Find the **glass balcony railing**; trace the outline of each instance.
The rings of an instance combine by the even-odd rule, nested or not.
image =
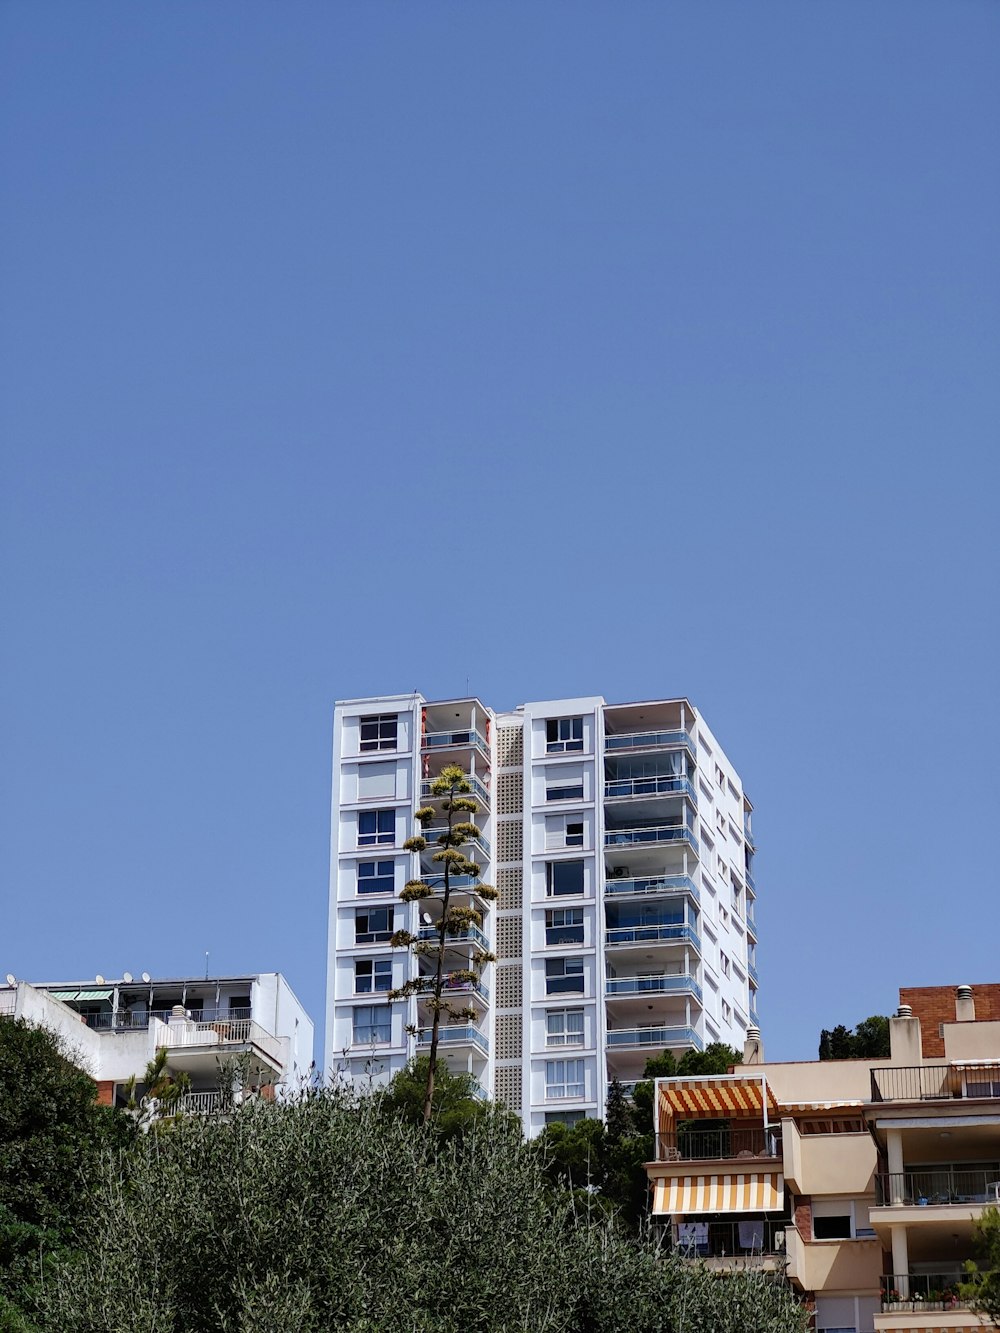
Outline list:
[[[688,732],[681,730],[666,730],[623,733],[615,735],[609,734],[605,736],[605,747],[606,751],[670,748],[685,746],[693,752],[694,747]]]
[[[684,794],[694,797],[694,792],[691,784],[686,777],[661,775],[652,777],[619,778],[605,781],[605,799],[653,797],[661,795]]]
[[[446,826],[433,826],[423,830],[423,835],[429,845],[423,855],[427,855],[435,850],[439,850],[437,842],[438,837],[447,832]],[[487,839],[480,833],[477,837],[469,839],[463,846],[475,848],[480,847],[485,855],[480,859],[489,860],[491,855],[491,848]]]
[[[647,977],[610,977],[606,980],[605,993],[607,997],[613,997],[633,995],[691,993],[700,1001],[702,997],[702,990],[693,977],[685,975],[670,975]]]
[[[605,886],[605,896],[635,896],[651,894],[670,894],[683,892],[691,895],[696,902],[700,902],[700,892],[697,886],[687,875],[668,875],[649,877],[608,877]]]
[[[744,879],[752,892],[756,894],[756,887],[754,878],[747,867],[744,872]]]
[[[750,978],[755,984],[759,982],[758,972],[755,963],[751,961],[748,961],[747,968],[748,974]]]
[[[608,1047],[636,1049],[689,1047],[700,1051],[704,1049],[702,1040],[693,1029],[683,1026],[666,1026],[620,1029],[611,1029],[606,1032]]]
[[[475,926],[471,926],[457,933],[445,933],[446,946],[476,945],[484,950],[489,950],[489,945],[484,933]],[[436,942],[439,937],[438,931],[433,925],[425,926],[420,927],[419,934],[419,940]]]
[[[421,737],[421,749],[428,750],[454,748],[462,748],[470,746],[474,746],[481,750],[485,755],[489,756],[489,744],[484,736],[480,733],[471,729],[462,729],[454,731],[441,731],[424,733]]]
[[[696,949],[701,950],[701,940],[695,930],[687,923],[657,923],[625,926],[607,926],[605,938],[607,945],[626,945],[640,943],[691,943]]]
[[[604,840],[605,847],[652,845],[663,843],[686,842],[697,853],[698,845],[692,830],[685,825],[662,825],[642,827],[611,829],[606,830]]]
[[[484,1034],[471,1025],[459,1025],[457,1026],[442,1026],[439,1030],[439,1044],[448,1046],[472,1044],[485,1053],[488,1053],[488,1042]],[[418,1046],[431,1046],[431,1031],[427,1029],[420,1029],[417,1034],[417,1040]]]
[[[485,807],[490,808],[490,793],[484,784],[475,776],[466,774],[466,779],[469,783],[472,790],[466,794],[483,803]],[[432,790],[434,779],[429,778],[421,780],[420,789],[421,801],[426,801],[443,798],[433,797]]]

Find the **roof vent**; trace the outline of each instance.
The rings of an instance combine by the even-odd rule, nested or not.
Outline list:
[[[911,1006],[907,1004],[900,1004],[897,1010],[896,1016],[900,1018],[911,1018],[913,1015]]]
[[[746,1030],[746,1038],[753,1040],[759,1040],[761,1036],[761,1030],[756,1026],[749,1026]]]
[[[958,985],[956,992],[956,998],[961,999],[973,999],[973,991],[971,985]]]

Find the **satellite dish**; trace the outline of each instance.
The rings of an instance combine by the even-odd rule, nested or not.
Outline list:
[[[425,911],[422,915],[422,919],[425,924],[432,924],[432,917],[430,913]]]
[[[16,979],[13,973],[8,972],[6,975],[6,980],[8,985],[12,986],[16,985]]]
[[[132,974],[127,971],[123,973],[123,979],[126,983],[130,983],[134,980]]]
[[[95,975],[95,982],[101,985],[105,984],[105,978],[100,974]]]
[[[144,971],[141,975],[141,980],[145,983],[149,983],[151,979],[149,973]]]

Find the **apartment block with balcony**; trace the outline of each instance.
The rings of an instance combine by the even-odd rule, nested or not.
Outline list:
[[[161,1047],[167,1051],[167,1069],[173,1074],[186,1074],[190,1085],[180,1109],[206,1113],[220,1105],[220,1073],[237,1056],[246,1080],[246,1090],[269,1098],[298,1090],[310,1080],[313,1070],[313,1023],[281,973],[262,973],[214,978],[134,979],[131,975],[109,980],[100,976],[91,981],[29,983],[21,981],[0,989],[0,1012],[49,1027],[64,1038],[67,1049],[97,1083],[99,1101],[108,1105],[124,1102],[126,1083],[134,1077],[141,1097],[144,1071]]]
[[[468,997],[476,1019],[444,1025],[442,1052],[451,1068],[473,1074],[482,1089],[515,1109],[531,1134],[553,1121],[603,1116],[609,1081],[635,1082],[649,1056],[670,1048],[679,1053],[720,1040],[739,1045],[756,1012],[752,807],[737,774],[697,710],[685,699],[611,706],[598,696],[531,703],[498,714],[477,699],[434,702],[412,695],[344,701],[335,709],[327,1066],[357,1080],[387,1079],[425,1046],[428,1023],[417,998],[388,999],[420,964],[388,944],[395,929],[434,936],[434,902],[403,904],[398,892],[410,878],[433,875],[433,862],[402,848],[433,779],[446,763],[458,763],[471,778],[482,836],[468,851],[500,893],[493,911],[476,893],[476,882],[460,886],[484,921],[464,946],[487,946],[498,956]]]

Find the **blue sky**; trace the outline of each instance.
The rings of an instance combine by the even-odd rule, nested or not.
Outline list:
[[[1000,8],[985,1],[687,3],[37,4],[13,0],[0,8],[0,363],[3,750],[1,971],[33,979],[203,970],[282,969],[321,1025],[324,994],[331,712],[335,698],[416,689],[433,698],[473,690],[497,707],[580,692],[620,701],[686,693],[702,710],[743,776],[756,807],[762,1028],[770,1058],[811,1058],[821,1028],[893,1009],[898,985],[997,981],[997,531]]]

